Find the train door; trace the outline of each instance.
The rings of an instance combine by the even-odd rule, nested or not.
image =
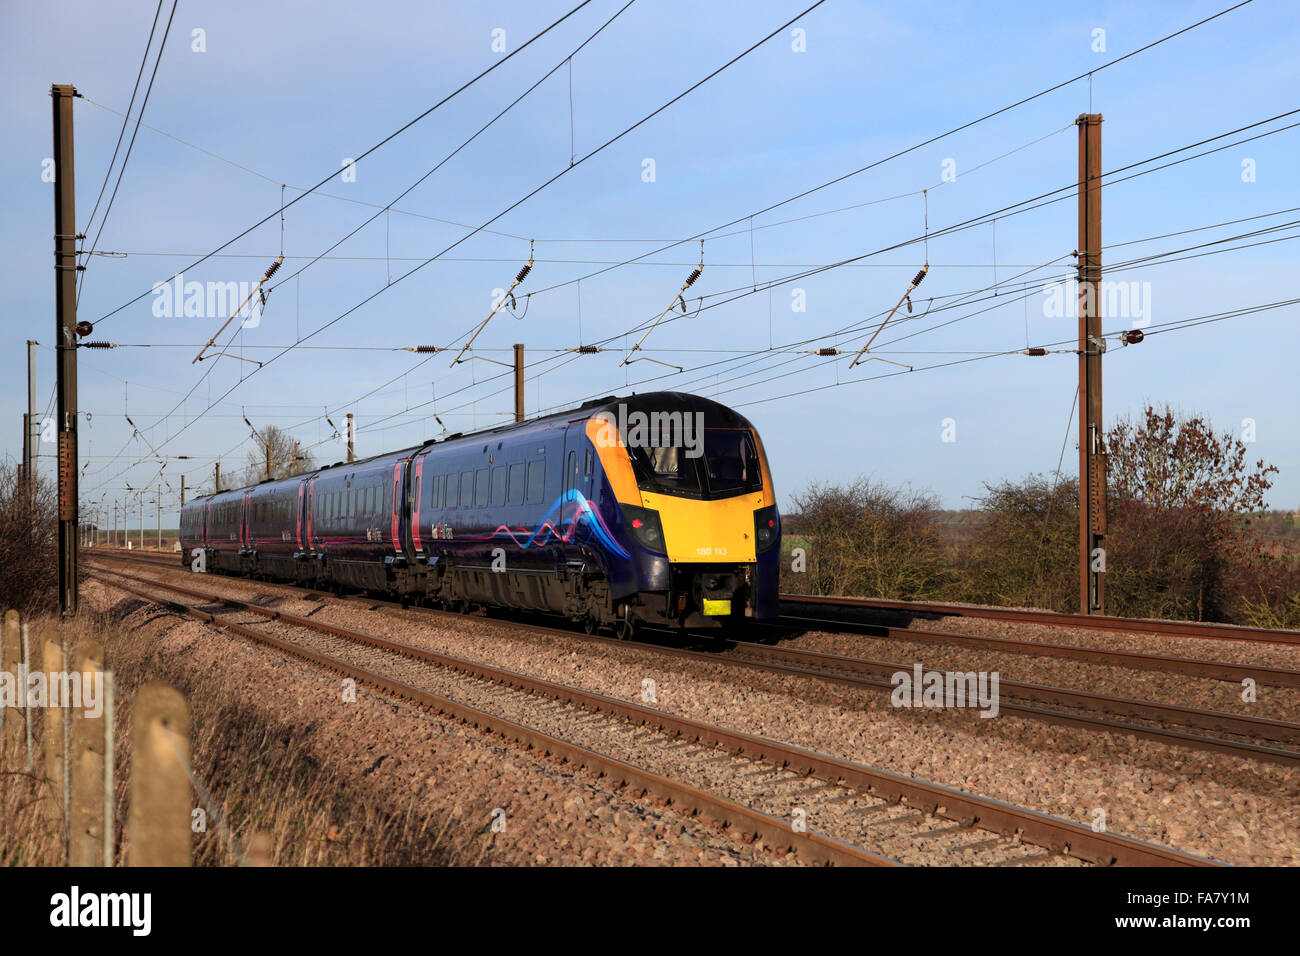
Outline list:
[[[296,547],[299,554],[303,553],[303,539],[304,505],[306,498],[306,488],[308,481],[300,481],[297,492],[296,504],[297,508],[295,527],[295,537]]]
[[[560,528],[566,545],[573,547],[577,545],[580,518],[584,507],[585,497],[581,476],[584,427],[571,424],[564,432],[562,467]]]
[[[316,475],[306,481],[305,507],[306,539],[305,543],[308,553],[315,553],[315,544],[313,520],[314,498],[314,484],[316,480]]]
[[[409,464],[409,459],[405,462],[400,462],[394,465],[391,480],[392,503],[391,508],[391,540],[396,554],[400,556],[403,552],[402,531],[402,511],[405,506],[402,477],[404,468]]]
[[[423,498],[423,468],[426,454],[419,454],[408,466],[408,476],[413,474],[413,481],[408,477],[408,485],[411,490],[410,496],[409,519],[409,533],[412,553],[418,558],[424,555],[423,542],[420,527]]]

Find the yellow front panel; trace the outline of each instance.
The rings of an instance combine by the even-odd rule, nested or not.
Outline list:
[[[754,492],[727,499],[705,501],[639,491],[641,506],[658,511],[664,535],[667,554],[671,562],[704,563],[747,563],[755,561],[754,511],[765,504],[764,491]]]

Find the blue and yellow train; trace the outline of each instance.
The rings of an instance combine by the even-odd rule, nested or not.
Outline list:
[[[181,510],[181,542],[185,563],[190,568],[288,581],[318,588],[355,588],[463,610],[482,605],[559,613],[593,630],[606,625],[627,636],[642,622],[693,629],[776,615],[781,522],[761,438],[746,418],[717,402],[685,393],[661,392],[598,400],[563,413],[468,434],[458,434],[392,453],[195,499]]]

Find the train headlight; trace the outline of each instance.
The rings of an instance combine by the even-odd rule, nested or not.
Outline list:
[[[780,533],[780,517],[775,505],[754,511],[756,551],[761,552],[766,551],[779,541]]]
[[[646,549],[658,553],[666,553],[663,533],[659,516],[657,511],[628,505],[622,505],[625,523],[636,541]]]

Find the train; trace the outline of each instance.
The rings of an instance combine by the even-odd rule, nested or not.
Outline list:
[[[535,419],[426,441],[418,446],[196,498],[183,506],[180,518],[182,561],[188,569],[288,582],[322,590],[362,590],[417,604],[466,611],[482,606],[561,615],[592,633],[602,628],[628,638],[644,625],[685,629],[733,628],[777,615],[781,522],[768,461],[759,432],[741,414],[713,400],[679,391],[604,398]]]

